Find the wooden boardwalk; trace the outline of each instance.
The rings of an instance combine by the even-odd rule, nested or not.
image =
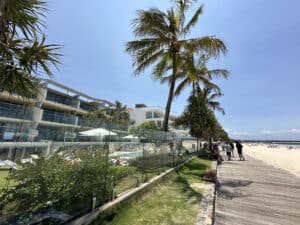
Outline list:
[[[246,156],[246,161],[224,161],[222,165],[218,166],[218,180],[215,213],[215,218],[214,225],[269,225],[273,224],[284,225],[300,225],[300,178],[285,171],[266,164],[264,162]]]

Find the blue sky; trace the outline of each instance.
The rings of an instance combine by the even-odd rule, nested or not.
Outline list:
[[[300,92],[299,86],[300,76],[300,18],[298,10],[300,6],[299,0],[287,0],[283,1],[265,0],[240,1],[234,0],[211,0],[201,1],[197,0],[196,6],[205,3],[204,12],[191,35],[195,36],[214,35],[224,40],[228,46],[229,51],[227,55],[216,61],[210,63],[211,68],[227,68],[231,74],[229,80],[217,80],[226,95],[220,100],[226,112],[225,116],[217,114],[219,120],[232,137],[246,139],[252,138],[269,139],[300,139],[300,106],[298,99]],[[148,105],[164,107],[168,92],[168,87],[150,79],[149,70],[137,77],[132,76],[132,60],[124,51],[125,42],[133,39],[130,23],[135,16],[136,9],[146,9],[150,7],[157,7],[161,9],[168,9],[172,3],[168,0],[125,0],[109,1],[89,0],[83,4],[68,0],[50,0],[49,5],[50,11],[47,19],[48,27],[47,33],[49,43],[62,44],[63,64],[58,71],[54,71],[56,80],[81,91],[93,96],[110,100],[118,100],[132,107],[136,103],[144,103]],[[178,114],[183,112],[190,89],[186,89],[183,94],[175,99],[172,106],[172,111]]]

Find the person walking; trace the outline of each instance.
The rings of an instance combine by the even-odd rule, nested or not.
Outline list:
[[[219,164],[223,163],[221,162],[224,161],[222,155],[222,143],[220,142],[216,144],[215,147],[216,152],[218,161],[218,165]]]
[[[236,148],[239,156],[240,162],[241,160],[245,161],[245,157],[244,159],[242,148],[243,150],[243,145],[238,141],[236,141]]]
[[[232,158],[235,158],[234,151],[234,145],[230,140],[229,145],[231,146],[232,152]]]
[[[232,149],[230,145],[228,144],[230,143],[226,143],[225,145],[225,149],[228,161],[232,160],[231,159],[231,155]]]

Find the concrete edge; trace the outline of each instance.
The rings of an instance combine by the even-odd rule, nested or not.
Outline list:
[[[217,202],[218,195],[217,191],[219,190],[217,190],[219,185],[218,176],[219,178],[219,172],[221,171],[219,171],[217,162],[215,160],[216,176],[215,188],[214,193],[214,201],[213,212],[213,216],[212,225],[216,224],[215,223],[216,214]]]
[[[86,214],[80,217],[66,223],[64,224],[69,225],[87,225],[91,223],[103,212],[131,198],[145,190],[146,190],[159,181],[163,178],[167,176],[171,173],[174,172],[187,163],[197,156],[194,156],[189,159],[175,167],[166,171],[159,175],[151,179],[147,182],[142,184],[138,187],[132,189],[128,191],[128,190],[120,194],[119,197],[114,200],[107,203],[97,208],[93,211]]]
[[[205,184],[205,188],[202,199],[200,205],[200,210],[197,216],[196,224],[194,225],[211,225],[213,224],[214,216],[214,207],[215,199],[216,187],[215,183],[211,183],[207,182]],[[217,164],[216,163],[215,161],[212,161],[212,169],[216,169]]]

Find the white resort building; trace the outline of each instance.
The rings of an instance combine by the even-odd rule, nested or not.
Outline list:
[[[152,121],[156,123],[156,125],[160,128],[162,128],[163,124],[164,114],[165,116],[165,110],[161,108],[157,107],[149,107],[144,104],[137,104],[136,103],[135,108],[131,108],[129,112],[130,116],[131,119],[134,120],[136,125],[139,125],[144,122],[148,122]],[[175,114],[171,113],[170,112],[169,124],[177,117]]]
[[[106,100],[95,98],[49,79],[43,81],[37,94],[31,98],[27,99],[19,95],[15,94],[11,95],[6,92],[0,92],[0,160],[10,158],[17,141],[17,158],[25,158],[29,155],[38,152],[46,155],[53,149],[69,141],[75,141],[76,134],[82,127],[86,127],[83,118],[85,114],[98,108],[113,106],[114,104]],[[77,142],[77,145],[86,145],[89,143]],[[89,127],[97,126],[97,124],[91,124]]]

